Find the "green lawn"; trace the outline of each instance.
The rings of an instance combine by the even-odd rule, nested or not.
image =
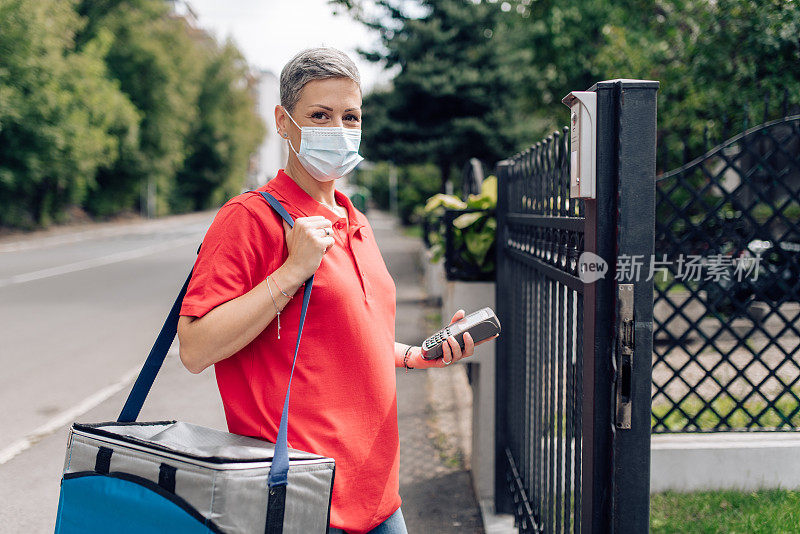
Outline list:
[[[703,492],[684,494],[668,492],[651,496],[650,528],[652,534],[779,534],[800,533],[800,492],[779,490],[766,490],[746,493],[729,491]]]
[[[754,424],[764,428],[786,428],[786,418],[792,427],[800,427],[800,406],[795,396],[800,396],[800,388],[796,387],[792,389],[793,396],[789,392],[782,394],[773,407],[768,407],[767,403],[756,394],[744,403],[744,409],[738,408],[735,400],[726,395],[720,396],[711,403],[712,410],[708,408],[705,402],[696,397],[686,397],[680,404],[681,409],[687,414],[694,416],[699,415],[694,421],[701,430],[707,430],[714,429],[721,421],[721,415],[725,418],[729,427],[735,429],[743,429],[748,427],[754,417],[758,416]],[[686,427],[689,421],[680,410],[673,410],[665,420],[665,424],[670,431],[679,431]],[[663,418],[670,409],[672,405],[663,403],[653,403],[652,412],[656,417]],[[651,420],[655,426],[655,417]]]

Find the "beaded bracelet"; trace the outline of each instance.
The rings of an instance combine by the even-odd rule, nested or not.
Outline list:
[[[407,373],[409,369],[414,369],[414,367],[412,367],[408,366],[408,363],[409,353],[412,347],[413,346],[408,346],[408,347],[405,352],[403,360],[403,364],[405,368]]]
[[[284,291],[282,289],[277,283],[273,276],[272,280],[273,282],[276,286],[279,291],[285,296],[290,299],[292,299],[293,295],[290,295],[288,294]]]

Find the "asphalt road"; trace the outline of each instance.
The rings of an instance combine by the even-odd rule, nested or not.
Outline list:
[[[27,239],[21,242],[0,241],[0,437],[0,532],[53,533],[69,425],[73,422],[115,421],[131,385],[193,261],[198,246],[214,214],[206,213],[122,227],[103,225],[89,230]],[[482,533],[481,520],[466,469],[447,463],[431,438],[443,431],[431,430],[428,373],[446,370],[405,372],[398,370],[398,410],[400,433],[400,492],[410,533]],[[430,332],[424,321],[425,298],[419,261],[421,240],[403,235],[393,217],[378,211],[370,211],[369,218],[380,248],[397,288],[396,336],[399,341],[419,345]],[[226,431],[226,424],[212,368],[194,376],[182,367],[174,344],[138,420],[182,420]]]
[[[115,420],[132,382],[194,260],[196,250],[214,214],[205,213],[134,225],[103,226],[95,230],[0,242],[0,426],[0,524],[3,532],[53,532],[68,427],[73,421],[92,422]],[[226,428],[212,369],[193,376],[180,365],[175,344],[143,411],[140,420],[181,419],[221,429]]]

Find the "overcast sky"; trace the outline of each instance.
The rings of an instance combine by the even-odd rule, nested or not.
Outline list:
[[[278,76],[284,64],[296,53],[305,48],[316,46],[331,46],[343,50],[357,63],[362,79],[363,90],[367,91],[376,84],[386,82],[390,77],[377,66],[361,59],[354,51],[359,47],[371,49],[378,37],[346,14],[333,15],[333,8],[324,0],[193,0],[187,1],[196,13],[201,27],[210,31],[221,41],[228,36],[232,37],[251,65],[269,70]]]

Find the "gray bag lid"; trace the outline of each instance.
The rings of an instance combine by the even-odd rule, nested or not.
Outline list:
[[[260,439],[230,433],[184,422],[168,421],[131,423],[108,422],[92,424],[74,424],[72,429],[88,434],[114,439],[213,463],[271,461],[274,453],[274,444]],[[322,456],[289,448],[289,460],[305,460],[324,459]]]

